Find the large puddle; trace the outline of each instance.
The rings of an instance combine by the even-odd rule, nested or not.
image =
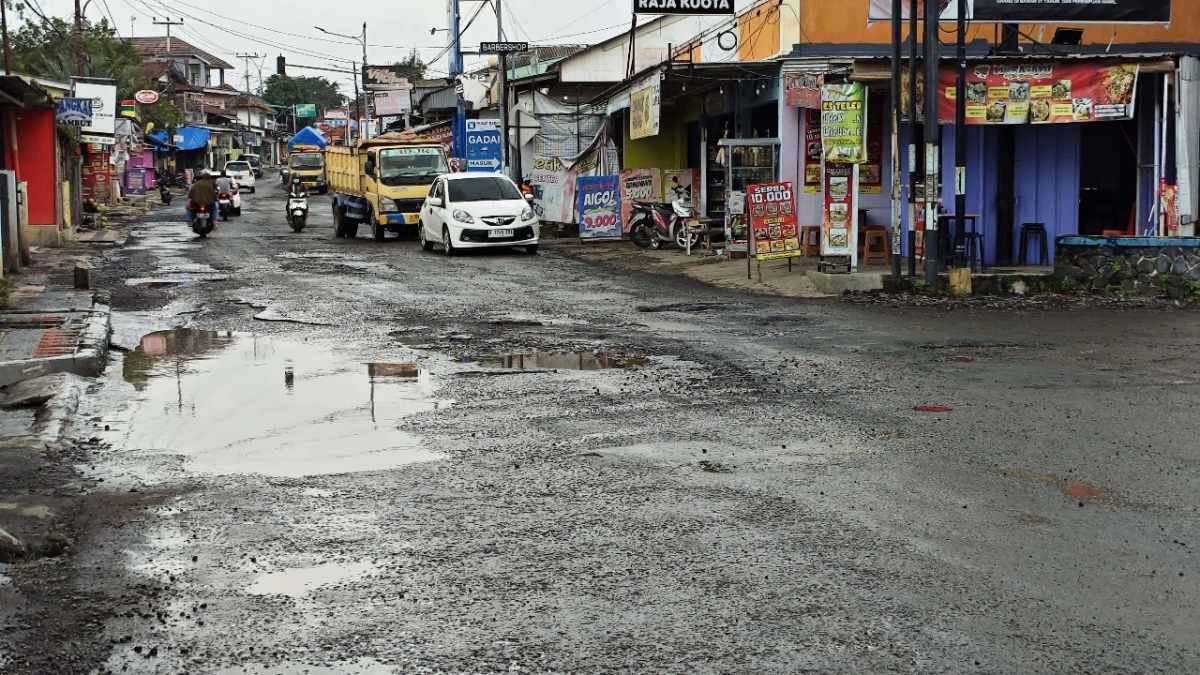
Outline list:
[[[179,329],[148,334],[123,361],[123,377],[138,391],[138,399],[126,418],[116,423],[123,449],[184,456],[189,470],[218,475],[251,473],[289,477],[385,470],[409,463],[439,459],[441,455],[422,449],[418,438],[397,428],[403,417],[435,408],[429,376],[411,364],[365,364],[327,346],[236,333]]]

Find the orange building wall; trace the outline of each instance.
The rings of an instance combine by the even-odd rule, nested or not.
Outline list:
[[[891,28],[885,21],[867,27],[868,0],[803,0],[801,18],[802,35],[784,36],[785,42],[838,44],[891,43]],[[1156,25],[1140,25],[1118,26],[1114,44],[1149,43],[1200,43],[1200,0],[1172,0],[1172,24],[1167,28]],[[1084,44],[1107,44],[1113,36],[1113,25],[1084,25]],[[969,30],[968,39],[984,39],[993,41],[997,29],[995,24],[975,24]],[[1021,25],[1022,33],[1036,37],[1041,28],[1040,24]],[[1049,43],[1057,26],[1048,24],[1045,28],[1042,41]],[[946,34],[943,39],[950,40],[952,35]]]
[[[752,61],[769,59],[779,55],[781,41],[780,28],[780,6],[775,4],[765,4],[740,17],[738,24],[738,60],[743,61]]]

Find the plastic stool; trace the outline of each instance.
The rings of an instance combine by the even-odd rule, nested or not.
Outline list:
[[[859,248],[859,257],[862,264],[870,264],[872,260],[879,260],[886,263],[890,260],[891,253],[890,248],[890,242],[887,229],[881,226],[867,226],[864,230],[864,236],[863,241]],[[873,248],[872,244],[877,244],[879,248]]]
[[[1034,242],[1040,244],[1040,265],[1049,265],[1049,250],[1047,230],[1044,223],[1023,223],[1021,229],[1021,235],[1019,239],[1018,264],[1024,267],[1027,263],[1027,250],[1030,237],[1034,237]]]
[[[800,244],[802,257],[806,258],[820,255],[821,237],[821,226],[800,226]]]

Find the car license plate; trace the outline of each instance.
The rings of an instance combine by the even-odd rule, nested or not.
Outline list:
[[[489,238],[510,238],[514,236],[514,229],[495,229],[489,231]]]

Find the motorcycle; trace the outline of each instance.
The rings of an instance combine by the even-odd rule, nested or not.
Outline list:
[[[301,232],[307,222],[308,206],[307,196],[288,194],[287,219],[294,232]]]
[[[213,216],[208,205],[201,205],[197,207],[193,203],[189,201],[189,208],[193,210],[195,214],[192,220],[189,224],[194,233],[201,238],[205,238],[214,229]]]
[[[157,186],[161,200],[163,205],[169,205],[172,200],[172,195],[166,180],[159,180]]]
[[[690,230],[687,226],[687,221],[695,215],[691,204],[683,200],[676,200],[670,204],[655,202],[634,202],[629,224],[630,239],[637,246],[641,248],[661,249],[664,245],[672,245],[685,250],[698,244],[699,234]]]
[[[222,220],[228,221],[233,209],[232,202],[232,198],[229,192],[224,192],[224,191],[219,194],[218,203],[218,208],[219,214]]]

